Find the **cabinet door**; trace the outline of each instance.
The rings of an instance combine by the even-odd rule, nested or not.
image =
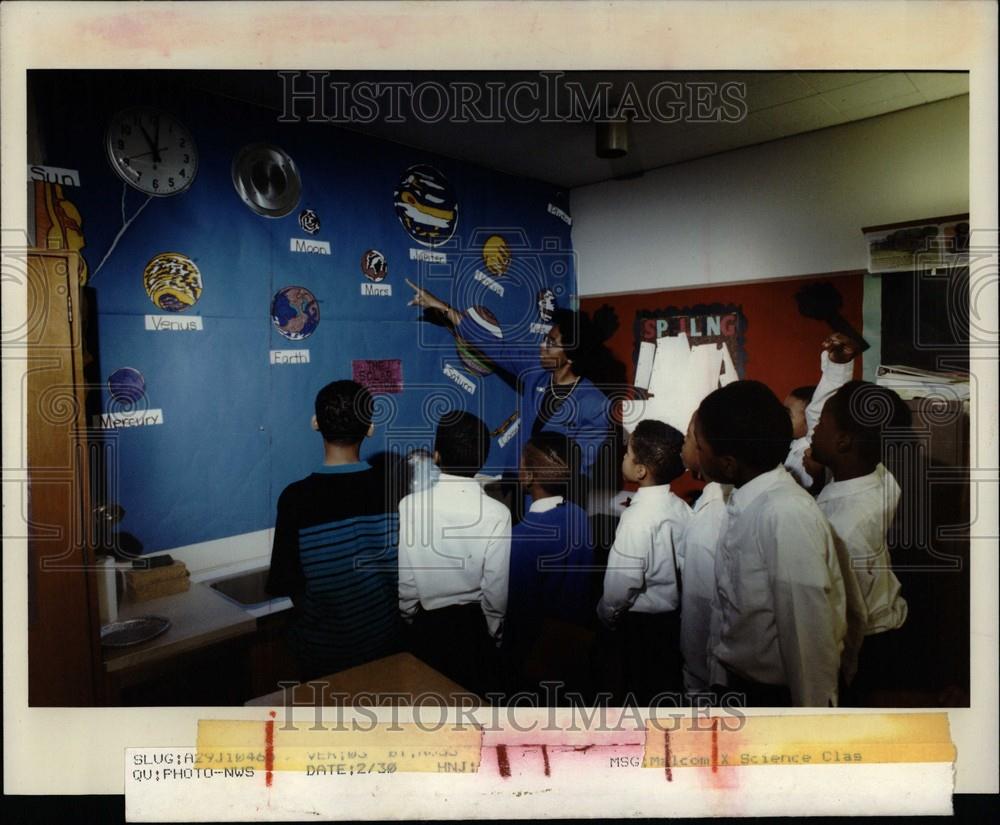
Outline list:
[[[96,703],[100,659],[100,645],[93,558],[88,546],[90,518],[88,462],[85,416],[80,306],[76,256],[72,253],[40,252],[29,255],[28,358],[26,407],[28,480],[28,608],[29,704],[33,706],[84,706]]]

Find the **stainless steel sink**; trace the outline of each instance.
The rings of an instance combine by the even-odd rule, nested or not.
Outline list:
[[[265,590],[269,569],[265,567],[229,576],[210,582],[209,586],[225,598],[243,608],[251,611],[266,608],[278,607],[279,603],[288,602],[280,608],[290,606],[290,601],[285,597],[274,597]]]

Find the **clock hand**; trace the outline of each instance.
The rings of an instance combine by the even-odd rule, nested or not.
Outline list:
[[[140,123],[140,128],[147,141],[148,145],[150,146],[151,152],[145,153],[142,154],[153,154],[153,163],[157,163],[161,162],[159,151],[153,139],[149,134],[144,125]],[[133,157],[138,157],[142,155],[138,155]]]
[[[132,159],[143,157],[152,154],[156,155],[159,153],[155,149],[151,151],[129,156],[128,160],[134,160]],[[161,151],[167,147],[160,147],[158,151]],[[152,159],[156,162],[156,156]]]
[[[158,146],[159,141],[160,127],[160,122],[158,116],[156,123],[156,133],[154,142],[154,146]],[[159,154],[159,148],[154,149],[154,156],[153,160],[155,164],[161,162],[161,158]]]

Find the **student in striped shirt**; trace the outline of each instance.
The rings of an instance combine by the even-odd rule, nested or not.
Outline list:
[[[397,550],[398,515],[386,476],[359,458],[362,441],[373,433],[371,395],[366,388],[350,380],[330,382],[316,396],[312,427],[323,435],[324,461],[311,475],[286,487],[279,498],[267,592],[291,597],[295,609],[288,641],[299,665],[299,679],[316,678],[395,653],[401,646],[397,599],[398,573]]]

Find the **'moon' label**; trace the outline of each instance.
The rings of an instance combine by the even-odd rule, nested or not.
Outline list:
[[[152,303],[159,308],[171,312],[179,312],[191,307],[199,300],[203,288],[200,271],[191,259],[181,253],[167,252],[158,255],[151,259],[144,269],[143,278],[144,287]]]

